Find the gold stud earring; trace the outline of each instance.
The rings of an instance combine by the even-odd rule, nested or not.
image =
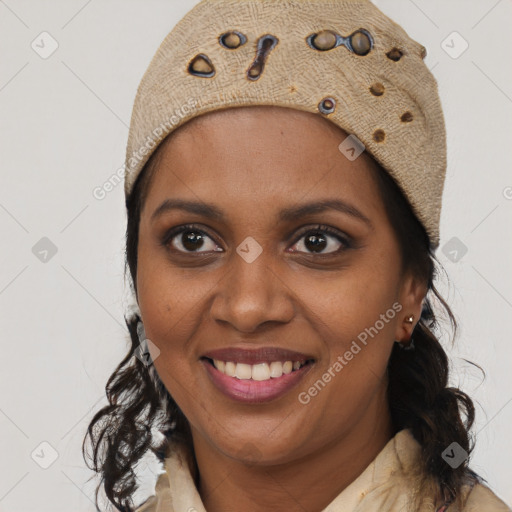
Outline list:
[[[414,320],[414,315],[409,315],[411,316],[406,317],[404,321],[406,323],[412,324]]]

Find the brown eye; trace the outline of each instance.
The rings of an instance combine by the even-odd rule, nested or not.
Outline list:
[[[204,239],[202,234],[197,232],[191,231],[187,231],[182,233],[179,240],[184,248],[188,251],[195,251],[201,248],[204,244]]]
[[[203,231],[198,229],[192,225],[193,226],[184,226],[171,230],[164,238],[163,245],[167,247],[172,246],[172,249],[178,252],[185,253],[199,253],[215,251],[216,252],[222,251],[209,235]],[[199,249],[207,249],[202,251]]]
[[[297,252],[326,255],[338,253],[351,246],[350,245],[347,240],[338,233],[338,231],[326,226],[319,226],[321,227],[306,230],[294,245],[300,247]],[[326,247],[327,248],[332,250],[325,251]]]
[[[305,239],[304,245],[307,249],[307,250],[315,253],[318,252],[322,252],[328,244],[324,235],[320,234],[309,234]]]

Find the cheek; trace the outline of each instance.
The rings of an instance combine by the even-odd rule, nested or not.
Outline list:
[[[149,242],[141,240],[138,256],[137,283],[139,304],[148,337],[152,336],[155,341],[167,346],[184,338],[198,320],[199,307],[196,307],[210,288],[200,276],[192,277],[190,271],[171,266],[162,249],[158,248],[148,248]]]
[[[323,337],[326,353],[326,357],[315,374],[301,390],[301,401],[309,411],[308,421],[316,422],[314,428],[328,437],[340,435],[343,430],[357,423],[369,410],[372,403],[380,411],[386,401],[385,392],[387,386],[386,371],[393,343],[394,322],[397,314],[392,302],[384,294],[377,299],[374,294],[371,300],[356,301],[352,295],[348,294],[340,298],[319,306],[329,316],[325,316],[327,329],[323,324],[320,328],[328,332],[329,337]],[[365,288],[371,294],[371,288]]]
[[[387,261],[382,257],[367,261],[363,258],[337,273],[332,273],[323,280],[311,279],[300,288],[301,301],[310,307],[304,311],[317,332],[318,338],[323,340],[326,356],[312,385],[320,379],[325,385],[321,383],[312,390],[312,394],[318,393],[315,398],[321,409],[326,408],[330,411],[326,414],[324,427],[330,429],[329,421],[335,421],[338,426],[353,415],[357,416],[363,412],[362,404],[367,404],[374,394],[385,385],[383,381],[393,343],[397,316],[402,307],[398,302],[396,293],[398,273],[388,257]],[[302,390],[308,393],[309,388]]]
[[[160,361],[165,361],[169,363],[168,373],[179,375],[189,366],[192,356],[192,343],[197,326],[201,324],[201,310],[200,303],[208,286],[192,286],[167,272],[159,272],[154,268],[141,279],[143,285],[139,291],[139,303],[145,327],[146,335],[160,350]]]
[[[146,300],[144,310],[141,304],[141,310],[144,316],[147,336],[158,348],[159,352],[157,357],[154,361],[155,368],[163,384],[188,419],[190,423],[197,424],[201,411],[208,410],[208,405],[204,401],[202,394],[197,392],[200,387],[198,380],[200,362],[193,355],[193,342],[195,330],[202,320],[197,314],[192,301],[190,306],[186,298],[181,295],[178,301],[175,294],[166,294],[163,289],[161,295],[157,290],[153,290],[157,299]]]
[[[215,279],[206,272],[201,276],[199,271],[194,273],[189,270],[172,266],[159,250],[148,250],[141,243],[139,251],[137,275],[138,298],[147,337],[160,351],[154,362],[155,368],[162,382],[182,411],[192,424],[197,423],[196,418],[197,414],[209,408],[207,403],[203,403],[202,394],[197,392],[200,386],[198,381],[199,367],[200,363],[194,351],[197,331],[204,322],[204,302],[219,276]]]
[[[303,315],[309,315],[310,321],[323,331],[319,332],[319,338],[328,339],[332,342],[339,341],[344,345],[378,322],[377,328],[386,335],[393,333],[393,318],[397,315],[393,306],[398,297],[397,292],[398,275],[390,261],[378,258],[367,262],[362,258],[357,262],[357,255],[350,265],[338,272],[325,273],[323,277],[306,278],[296,281],[294,288],[298,299],[305,307]],[[381,315],[385,315],[384,324],[380,323]]]

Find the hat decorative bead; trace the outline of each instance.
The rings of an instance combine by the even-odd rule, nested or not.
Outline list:
[[[219,41],[222,46],[229,49],[236,49],[245,44],[247,40],[246,36],[237,31],[232,31],[224,33],[220,36]]]
[[[379,129],[375,131],[373,135],[373,140],[378,143],[380,143],[384,141],[385,139],[385,134],[384,130],[380,129]]]
[[[310,47],[319,51],[329,51],[341,45],[344,46],[354,53],[361,56],[367,55],[372,48],[373,44],[371,36],[367,30],[359,29],[347,37],[344,37],[337,33],[331,30],[325,30],[309,35],[306,40]]]
[[[189,72],[197,76],[204,77],[212,77],[215,73],[214,67],[211,61],[207,56],[203,54],[199,54],[193,59],[189,65]]]
[[[319,50],[324,51],[330,50],[336,47],[338,43],[339,36],[330,30],[324,30],[314,35],[311,39],[311,43],[315,48]]]
[[[247,71],[247,75],[250,80],[258,80],[262,73],[268,56],[271,50],[276,46],[279,41],[276,37],[270,34],[265,34],[267,35],[261,37],[258,42],[257,54],[255,59]]]
[[[363,56],[367,55],[370,51],[372,47],[372,42],[369,33],[366,31],[360,30],[351,35],[350,40],[350,44],[353,52],[358,55]]]
[[[405,123],[414,121],[413,120],[413,116],[411,112],[406,112],[400,117],[401,121]]]
[[[375,96],[381,96],[384,94],[385,90],[385,88],[383,84],[381,83],[376,83],[370,87],[370,92]]]
[[[336,103],[335,99],[331,98],[324,98],[320,103],[318,107],[319,111],[323,114],[329,114],[333,113],[336,107]]]
[[[386,54],[389,59],[394,61],[397,62],[402,58],[403,54],[403,52],[397,48],[394,48],[391,50]]]

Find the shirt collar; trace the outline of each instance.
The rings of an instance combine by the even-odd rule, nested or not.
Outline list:
[[[418,472],[421,447],[408,428],[398,432],[384,447],[375,458],[351,484],[342,491],[322,512],[337,512],[356,509],[364,499],[365,511],[381,510],[381,506],[385,503],[389,510],[399,510],[408,503],[407,486],[397,485],[396,479],[414,477]],[[206,512],[200,496],[192,477],[185,455],[185,448],[180,445],[173,445],[173,450],[164,462],[165,472],[159,475],[155,489],[155,495],[148,500],[135,512]]]

